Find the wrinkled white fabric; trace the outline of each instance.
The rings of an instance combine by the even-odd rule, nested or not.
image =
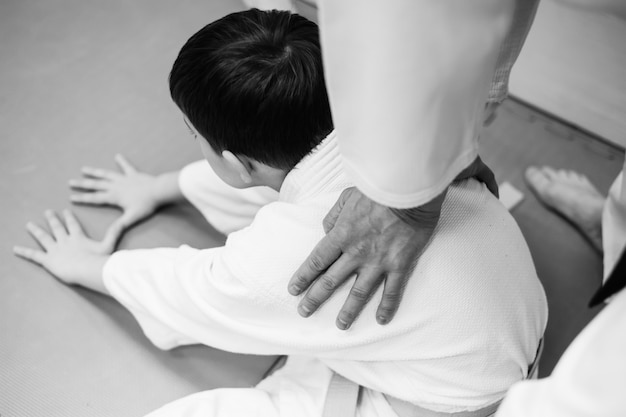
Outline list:
[[[498,417],[626,417],[626,401],[624,394],[626,383],[626,361],[623,356],[626,351],[626,291],[621,291],[613,299],[607,307],[581,332],[564,353],[550,376],[546,378],[514,384],[497,413]]]
[[[603,248],[604,258],[604,281],[608,276],[617,262],[622,251],[626,246],[626,181],[623,179],[626,172],[626,160],[625,160],[623,169],[610,188],[604,207],[602,221]]]
[[[497,415],[499,417],[621,417],[626,416],[626,335],[626,291],[623,290],[612,298],[608,306],[581,332],[567,349],[549,377],[534,381],[527,381],[516,384],[509,392]],[[626,244],[626,191],[623,178],[626,167],[626,160],[624,168],[611,187],[604,209],[602,223],[604,258],[604,280],[608,277]]]
[[[399,208],[415,207],[429,201],[443,191],[456,175],[473,161],[477,154],[479,133],[483,122],[507,96],[510,71],[520,52],[534,18],[539,0],[389,0],[307,0],[286,2],[282,0],[246,0],[247,6],[265,9],[285,9],[297,12],[300,5],[317,5],[326,79],[333,118],[340,137],[340,145],[348,175],[358,188],[372,199],[384,205]]]
[[[441,221],[406,290],[405,300],[392,323],[382,327],[373,320],[380,291],[350,330],[343,332],[334,327],[335,317],[347,295],[349,285],[340,289],[322,309],[306,320],[296,313],[298,298],[287,293],[288,279],[324,234],[321,221],[349,183],[344,175],[336,140],[333,133],[287,175],[277,200],[260,208],[250,225],[230,234],[224,247],[200,250],[187,247],[116,252],[105,265],[104,282],[110,293],[133,313],[149,340],[165,350],[184,344],[201,343],[229,351],[256,354],[284,354],[318,358],[315,366],[325,366],[364,386],[368,400],[360,404],[362,415],[389,415],[390,410],[380,391],[440,412],[481,408],[500,399],[513,382],[523,379],[545,329],[547,310],[544,292],[536,276],[528,248],[513,218],[483,184],[470,180],[452,186],[443,207]],[[242,389],[237,406],[249,405],[251,411],[263,409],[263,415],[290,416],[310,413],[299,389],[284,393],[277,382],[267,394]],[[198,207],[211,221],[213,212],[229,224],[249,221],[249,213],[242,215],[234,206],[239,198],[199,198],[195,195],[213,187],[194,189],[188,174],[181,175],[181,187],[192,202],[222,206],[218,208]],[[205,163],[192,168],[203,181],[219,180]],[[216,405],[212,404],[179,402],[201,413]],[[218,393],[207,393],[192,398],[219,398],[220,405],[225,399]],[[311,378],[303,378],[302,384],[327,384]],[[302,400],[302,414],[293,414],[292,408]],[[319,405],[319,395],[310,401]]]
[[[425,0],[364,1],[360,0],[320,0],[319,9],[322,50],[331,107],[347,172],[358,188],[369,197],[384,205],[400,208],[415,207],[429,201],[442,192],[458,173],[473,161],[478,151],[477,141],[500,50],[512,26],[515,4],[514,0]]]

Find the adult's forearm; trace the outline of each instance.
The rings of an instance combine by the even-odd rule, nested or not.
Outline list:
[[[460,171],[467,167],[477,155],[477,137],[483,121],[483,112],[499,49],[511,25],[515,1],[487,0],[468,2],[462,0],[400,1],[381,2],[353,0],[336,1],[322,0],[320,4],[321,40],[330,101],[347,172],[360,190],[377,203],[402,209],[420,206],[441,194]]]
[[[390,208],[391,212],[406,224],[407,224],[416,229],[423,228],[430,228],[434,230],[440,217],[441,209],[447,191],[447,187],[443,192],[432,200],[422,205],[422,206],[405,209]]]

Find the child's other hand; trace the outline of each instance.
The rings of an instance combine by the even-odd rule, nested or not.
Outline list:
[[[102,269],[111,252],[106,244],[88,238],[74,215],[68,210],[64,210],[65,227],[55,213],[49,210],[45,214],[51,233],[47,232],[39,226],[31,222],[26,225],[27,229],[43,250],[18,246],[14,247],[14,253],[18,256],[33,262],[41,266],[65,283],[82,285],[102,292],[101,284],[102,278]]]
[[[159,206],[157,187],[157,177],[140,172],[121,155],[117,155],[115,159],[122,172],[112,171],[89,167],[82,168],[82,172],[85,178],[69,180],[71,189],[86,191],[81,193],[72,194],[70,198],[73,203],[92,205],[110,205],[119,207],[123,210],[123,214],[110,228],[105,239],[106,243],[115,245],[116,240],[123,231],[137,222],[152,215]]]

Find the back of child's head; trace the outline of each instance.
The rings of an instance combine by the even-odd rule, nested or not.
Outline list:
[[[227,150],[235,154],[243,155],[277,168],[291,169],[331,132],[333,126],[323,74],[318,28],[316,24],[298,15],[282,11],[262,11],[254,9],[228,15],[206,26],[190,38],[180,51],[170,74],[170,90],[172,98],[196,129],[217,153]]]

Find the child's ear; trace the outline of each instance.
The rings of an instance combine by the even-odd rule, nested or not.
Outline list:
[[[252,166],[245,158],[240,158],[236,155],[229,151],[226,150],[222,152],[222,156],[226,162],[230,165],[232,169],[239,173],[241,179],[244,183],[249,184],[252,182]]]

